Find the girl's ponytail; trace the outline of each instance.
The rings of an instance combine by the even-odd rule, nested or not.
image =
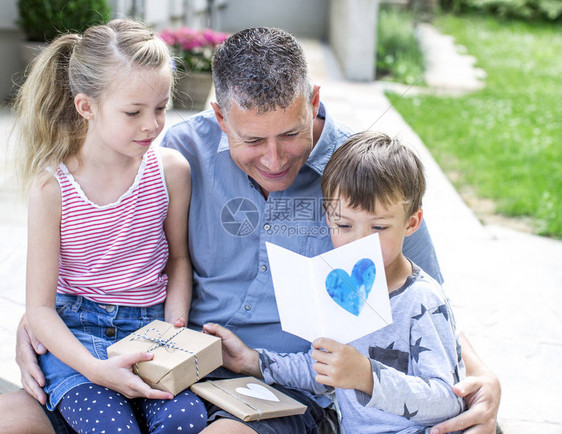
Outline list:
[[[19,90],[15,104],[15,110],[17,115],[16,134],[19,139],[18,145],[19,159],[19,175],[26,190],[34,176],[47,176],[47,169],[56,170],[59,164],[68,157],[77,153],[87,131],[87,123],[76,111],[69,81],[69,63],[75,46],[81,39],[77,34],[65,34],[54,40],[33,62],[25,82]]]
[[[38,176],[46,178],[50,170],[55,171],[60,163],[78,154],[87,132],[88,124],[78,113],[74,105],[74,97],[81,92],[100,104],[104,94],[110,87],[119,71],[127,72],[137,68],[155,70],[168,69],[171,75],[171,65],[169,49],[160,38],[143,25],[131,20],[114,20],[104,25],[93,26],[86,30],[83,35],[68,34],[58,37],[37,57],[30,70],[26,81],[18,92],[15,107],[17,117],[15,133],[19,136],[19,173],[25,187],[29,186],[32,179]]]

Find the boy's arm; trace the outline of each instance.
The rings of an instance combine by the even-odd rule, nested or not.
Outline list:
[[[402,368],[405,372],[368,358],[350,345],[344,345],[327,338],[317,339],[313,344],[316,349],[311,355],[317,362],[314,367],[319,373],[317,381],[334,387],[356,390],[356,397],[359,404],[368,407],[375,407],[386,412],[406,417],[420,424],[431,425],[458,414],[463,408],[463,401],[452,393],[451,386],[456,380],[456,371],[458,367],[455,336],[451,327],[442,314],[436,315],[431,314],[437,309],[432,309],[417,321],[411,331],[410,354],[409,364]],[[398,351],[381,348],[381,353]]]
[[[311,357],[311,351],[307,352],[293,353],[278,353],[259,348],[258,352],[259,356],[260,370],[266,383],[271,384],[275,383],[292,388],[308,391],[315,394],[321,394],[331,392],[332,388],[317,381],[317,376],[313,366],[313,361]]]
[[[165,306],[165,320],[179,327],[186,327],[192,294],[192,268],[189,256],[188,243],[188,217],[191,192],[191,175],[189,163],[176,151],[163,148],[158,148],[163,166],[169,198],[168,212],[164,224],[164,228],[169,248],[169,256],[166,267],[166,272],[168,277],[167,292]]]
[[[496,432],[497,415],[499,407],[501,394],[501,387],[497,376],[485,366],[476,354],[468,339],[461,333],[462,356],[466,366],[467,378],[453,386],[453,390],[456,395],[464,398],[469,409],[456,417],[436,425],[432,430],[432,434],[445,433],[471,428],[472,433],[492,434]]]
[[[411,420],[424,425],[433,425],[445,419],[458,415],[464,408],[464,401],[452,392],[451,386],[464,376],[464,368],[460,359],[460,350],[451,321],[452,315],[447,304],[443,303],[422,311],[413,322],[410,330],[409,357],[407,372],[392,368],[376,360],[372,360],[374,385],[371,397],[357,396],[358,400],[367,406],[375,406],[384,411],[407,417]]]
[[[330,389],[316,382],[311,359],[309,353],[294,353],[282,354],[269,351],[263,349],[255,350],[247,346],[231,331],[217,324],[208,323],[203,326],[203,332],[222,338],[223,366],[234,372],[252,376],[262,379],[269,384],[275,383],[315,393],[324,393],[329,391]]]

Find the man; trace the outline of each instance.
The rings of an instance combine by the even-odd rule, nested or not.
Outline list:
[[[205,322],[216,322],[234,331],[251,347],[259,347],[278,352],[307,351],[309,343],[281,330],[264,242],[269,241],[308,256],[320,254],[332,248],[322,213],[320,181],[324,166],[334,151],[352,132],[332,119],[320,101],[320,88],[309,83],[306,61],[302,49],[292,36],[278,29],[257,28],[244,30],[232,36],[217,50],[213,62],[213,75],[217,98],[212,111],[205,112],[171,128],[162,144],[180,150],[191,164],[193,187],[189,223],[189,244],[194,273],[194,296],[189,317],[189,327],[200,330]],[[494,433],[500,392],[497,378],[485,368],[465,340],[462,352],[469,378],[459,384],[456,393],[465,397],[470,409],[453,420],[437,425],[441,433],[475,426],[475,432]],[[328,408],[330,401],[324,396],[312,396],[300,391],[281,389],[307,405],[309,409],[305,415],[244,423],[213,406],[208,407],[210,424],[204,432],[250,433],[255,432],[315,432],[329,428],[334,419],[334,412]],[[405,254],[438,280],[442,280],[427,227],[423,225],[404,245]],[[43,402],[43,393],[37,383],[42,383],[42,375],[34,360],[23,320],[19,333],[18,362],[22,370],[24,389]],[[30,408],[29,399],[20,392],[17,396],[19,404]],[[227,377],[233,374],[219,369],[214,377]],[[36,407],[32,413],[41,419]]]

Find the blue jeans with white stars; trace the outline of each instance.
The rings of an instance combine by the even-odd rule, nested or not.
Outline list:
[[[207,420],[207,413],[204,405],[200,398],[187,389],[171,400],[141,399],[129,400],[119,393],[95,384],[82,384],[72,389],[63,397],[58,406],[59,411],[69,425],[78,433],[119,433],[176,433],[180,431],[188,433],[197,433],[205,428]]]

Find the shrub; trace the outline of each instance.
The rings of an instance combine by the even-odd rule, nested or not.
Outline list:
[[[420,50],[418,42],[415,35],[412,18],[408,13],[390,8],[381,8],[379,13],[377,46],[376,61],[376,74],[378,78],[387,77],[393,80],[411,84],[417,81],[419,85],[424,70],[423,63],[423,56]]]
[[[48,42],[52,40],[60,33],[70,32],[82,33],[88,26],[107,22],[110,18],[111,10],[107,0],[18,0],[19,16],[18,23],[29,41]]]
[[[440,0],[440,5],[444,10],[456,12],[456,13],[473,11],[490,13],[497,16],[518,18],[528,20],[536,20],[540,19],[554,21],[562,21],[562,0]]]

